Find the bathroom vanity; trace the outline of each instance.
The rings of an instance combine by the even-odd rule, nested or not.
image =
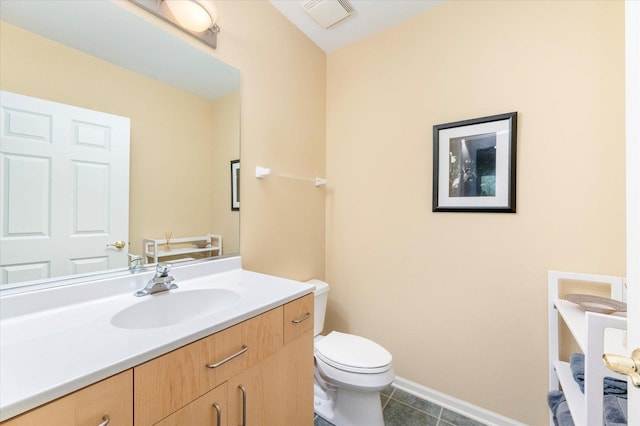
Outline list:
[[[58,425],[182,425],[189,424],[236,425],[313,424],[313,289],[310,285],[242,270],[239,257],[174,268],[173,273],[180,288],[164,295],[135,298],[132,293],[149,274],[137,274],[126,280],[92,283],[99,299],[73,301],[62,308],[37,310],[29,306],[46,300],[42,294],[4,296],[0,299],[2,308],[8,308],[0,324],[2,339],[0,406],[3,426],[43,424]],[[195,317],[162,315],[175,323],[158,326],[152,322],[112,324],[117,315],[125,310],[154,315],[147,307],[154,303],[153,297],[165,298],[196,291],[201,298],[214,289],[238,292],[239,297],[215,312],[194,313]],[[71,288],[47,289],[50,297],[69,297]],[[47,349],[32,353],[38,343]],[[88,290],[82,283],[76,293]],[[28,303],[20,297],[36,298]]]

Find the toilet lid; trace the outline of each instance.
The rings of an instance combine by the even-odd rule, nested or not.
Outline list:
[[[378,344],[368,339],[358,336],[333,331],[323,338],[314,344],[316,356],[326,363],[336,368],[348,371],[362,373],[378,373],[386,371],[390,368],[392,357],[388,351]]]

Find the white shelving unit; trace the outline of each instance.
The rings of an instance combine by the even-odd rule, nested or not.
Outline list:
[[[166,239],[143,239],[144,253],[147,260],[151,259],[151,263],[156,263],[163,257],[188,255],[189,254],[210,252],[208,256],[222,256],[222,236],[217,234],[207,234],[203,236],[176,238],[171,238],[168,245]],[[171,246],[170,250],[167,246]]]
[[[624,280],[620,277],[551,271],[548,274],[549,306],[549,390],[562,389],[575,424],[586,426],[603,426],[603,378],[608,376],[626,381],[626,376],[620,375],[607,369],[602,361],[602,353],[626,355],[626,317],[620,314],[608,315],[585,311],[577,305],[560,297],[559,289],[561,281],[583,282],[598,286],[604,286],[610,290],[610,298],[625,302]],[[558,326],[561,317],[585,356],[584,375],[584,393],[581,392],[578,383],[574,380],[569,362],[560,360],[560,343]],[[551,418],[550,424],[554,425]]]

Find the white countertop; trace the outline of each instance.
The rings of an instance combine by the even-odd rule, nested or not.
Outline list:
[[[127,307],[156,296],[134,297],[133,292],[143,286],[154,273],[149,272],[0,297],[0,421],[4,420],[173,350],[309,293],[314,289],[313,285],[243,270],[239,256],[200,264],[174,267],[172,273],[179,287],[176,292],[220,286],[235,289],[243,295],[238,302],[224,310],[169,326],[144,329],[122,329],[111,324],[112,315]]]

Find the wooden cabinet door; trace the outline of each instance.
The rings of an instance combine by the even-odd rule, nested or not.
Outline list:
[[[163,419],[216,387],[231,377],[279,349],[283,344],[283,309],[281,306],[257,316],[135,367],[134,381],[135,421],[136,426],[149,426]]]
[[[210,336],[134,367],[134,380],[135,422],[136,426],[148,426],[156,423],[215,387],[219,384],[215,371],[206,368],[206,364],[213,359],[215,341],[214,336]]]
[[[225,383],[212,390],[158,423],[154,426],[184,426],[188,425],[209,426],[227,426],[227,384]]]
[[[128,370],[60,398],[47,404],[13,418],[1,423],[2,426],[97,426],[106,420],[105,416],[109,416],[110,425],[133,426],[133,389],[132,370]]]
[[[228,389],[229,425],[271,426],[280,425],[312,426],[313,422],[313,333],[311,329],[288,344],[274,354],[251,367],[228,381]],[[243,414],[246,414],[245,424],[243,420]]]

